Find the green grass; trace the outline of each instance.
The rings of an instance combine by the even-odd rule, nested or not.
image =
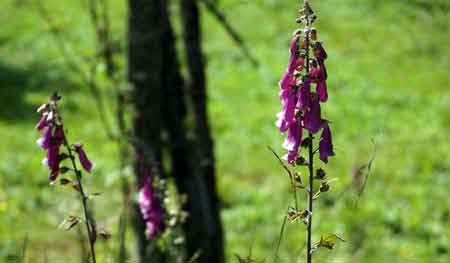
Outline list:
[[[337,232],[347,240],[331,252],[321,250],[316,254],[317,262],[447,262],[450,257],[450,200],[447,195],[450,184],[450,107],[449,75],[450,35],[449,4],[443,1],[388,1],[325,0],[311,1],[319,17],[316,25],[328,51],[329,91],[330,98],[323,112],[331,120],[337,156],[331,160],[327,169],[329,176],[339,178],[328,195],[318,202],[314,214],[314,238],[318,239],[320,233]],[[38,117],[33,110],[56,88],[65,96],[63,106],[71,141],[82,141],[97,165],[93,177],[88,178],[90,188],[105,193],[96,200],[97,216],[100,222],[115,232],[118,218],[117,208],[120,204],[118,168],[115,146],[108,143],[100,125],[87,89],[65,64],[32,1],[4,0],[0,14],[0,135],[2,145],[0,171],[0,262],[11,262],[13,255],[18,255],[25,236],[29,236],[27,262],[79,262],[76,233],[65,233],[55,228],[67,213],[75,213],[79,207],[71,201],[72,192],[49,186],[45,168],[40,165],[43,154],[33,142],[39,137],[33,129]],[[256,0],[221,0],[220,5],[260,62],[260,68],[253,68],[210,14],[203,14],[205,52],[208,58],[209,104],[216,145],[220,195],[226,206],[222,214],[226,231],[228,259],[234,259],[234,254],[246,255],[251,247],[253,257],[269,260],[273,254],[286,207],[290,201],[288,181],[266,146],[270,145],[280,151],[283,137],[274,126],[275,114],[280,108],[277,83],[287,64],[289,39],[296,26],[294,22],[298,1]],[[93,36],[85,9],[75,1],[65,1],[63,6],[59,1],[43,1],[71,44],[70,53],[76,60],[93,52]],[[280,262],[303,262],[304,225],[290,223],[280,248]],[[354,207],[352,190],[342,193],[351,182],[353,169],[367,162],[373,151],[372,139],[376,142],[378,151],[366,192]],[[124,40],[125,8],[124,1],[113,0],[114,38]],[[98,245],[102,262],[111,262],[116,243],[112,241]]]

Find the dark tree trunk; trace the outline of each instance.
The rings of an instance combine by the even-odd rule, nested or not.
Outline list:
[[[134,122],[134,129],[135,149],[138,154],[145,152],[146,156],[152,160],[158,166],[160,166],[161,154],[162,107],[162,100],[163,96],[162,87],[163,80],[162,76],[163,60],[163,53],[164,47],[161,41],[165,32],[161,18],[163,7],[165,0],[129,0],[129,36],[128,58],[129,62],[128,77],[129,81],[133,87],[133,100],[135,111]],[[145,235],[145,224],[140,214],[139,207],[135,204],[134,211],[134,226],[136,234],[138,253],[138,263],[161,262],[161,254],[154,250],[149,253],[148,244]],[[137,177],[138,186],[142,186],[143,176],[138,168],[134,170]],[[160,171],[162,167],[153,167]]]
[[[135,145],[137,153],[144,151],[154,160],[161,172],[161,154],[163,147],[169,151],[171,167],[170,173],[174,178],[179,192],[186,195],[188,199],[183,209],[190,214],[184,226],[188,258],[198,252],[201,256],[194,262],[205,263],[224,263],[222,232],[217,197],[215,190],[213,146],[207,121],[204,68],[200,44],[197,6],[194,2],[194,29],[193,46],[189,47],[195,56],[189,55],[189,70],[192,81],[190,91],[195,91],[192,98],[196,121],[195,134],[197,139],[194,143],[188,138],[189,131],[185,124],[187,112],[185,100],[184,82],[180,72],[180,66],[178,61],[174,36],[169,16],[167,0],[129,0],[129,79],[134,88],[134,101],[135,107],[134,128],[136,140],[144,144],[146,149],[141,149],[140,144]],[[163,262],[161,258],[148,257],[147,243],[144,235],[145,227],[140,216],[136,216],[135,225],[139,249],[140,263],[149,262]],[[142,181],[141,175],[136,171],[138,182]],[[199,68],[193,68],[194,64],[200,61]]]
[[[214,148],[208,120],[205,68],[204,58],[202,50],[202,46],[200,16],[197,0],[181,0],[181,9],[183,24],[183,31],[186,60],[188,64],[188,69],[190,82],[188,86],[190,94],[195,122],[196,154],[196,161],[199,171],[205,182],[209,199],[210,216],[212,221],[208,239],[210,243],[209,254],[216,260],[213,262],[224,262],[224,240],[222,226],[220,216],[220,206],[216,188]]]

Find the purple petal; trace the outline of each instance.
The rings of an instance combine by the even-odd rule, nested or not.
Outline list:
[[[328,100],[327,85],[325,79],[317,84],[316,91],[319,96],[319,100],[322,102],[326,102]]]
[[[310,82],[309,80],[305,80],[302,86],[297,92],[298,102],[298,106],[300,109],[301,110],[305,112],[306,111],[311,107],[311,97]]]
[[[295,94],[292,89],[287,89],[289,90],[281,90],[280,93],[280,97],[282,101],[283,105],[282,111],[278,114],[277,113],[278,119],[276,123],[281,132],[285,132],[288,128],[290,124],[294,121],[295,112],[295,108],[297,101],[296,95]]]
[[[311,103],[311,107],[310,110],[306,111],[304,117],[304,127],[309,130],[313,134],[318,132],[322,126],[321,113],[319,98],[317,96],[313,96]]]
[[[60,146],[59,144],[52,144],[48,150],[47,156],[46,161],[47,159],[47,164],[51,172],[49,178],[53,182],[57,177],[59,173],[59,168],[60,162],[59,158]]]
[[[146,176],[144,179],[144,186],[140,189],[138,202],[140,207],[143,218],[146,224],[146,232],[147,236],[151,239],[156,237],[163,230],[164,226],[164,219],[163,210],[160,201],[155,194],[153,190],[150,176]]]
[[[319,158],[325,163],[329,162],[328,161],[328,157],[330,156],[334,156],[335,154],[333,148],[331,132],[328,123],[326,123],[323,129],[321,137],[319,143],[319,150],[320,156]]]
[[[284,148],[289,151],[298,151],[300,145],[302,140],[302,129],[301,124],[299,121],[295,120],[296,121],[292,122],[289,128],[288,136],[286,138],[283,144],[283,148]]]
[[[298,151],[288,151],[288,153],[284,156],[281,158],[283,159],[287,161],[287,162],[291,164],[295,162],[298,157]]]
[[[45,127],[49,125],[49,122],[47,120],[47,113],[44,113],[41,118],[40,120],[37,124],[35,128],[40,131],[41,130]]]
[[[85,151],[84,150],[82,145],[80,144],[76,144],[78,145],[74,145],[76,153],[77,153],[81,164],[84,169],[85,170],[90,173],[92,169],[93,165],[91,161],[89,160]]]
[[[44,129],[41,137],[37,140],[37,144],[43,149],[49,149],[49,148],[51,144],[52,132],[52,128],[49,126],[47,126],[42,129]]]

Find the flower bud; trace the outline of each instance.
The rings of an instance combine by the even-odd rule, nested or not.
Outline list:
[[[307,161],[306,160],[303,156],[299,156],[296,160],[296,165],[307,165]]]
[[[329,182],[322,182],[319,189],[321,193],[322,192],[327,192],[330,188],[329,184],[327,183]]]
[[[326,178],[326,172],[321,168],[320,168],[316,170],[316,176],[315,178],[319,180],[322,180]]]
[[[312,40],[316,41],[317,39],[317,31],[314,27],[313,29],[312,27],[310,36]]]

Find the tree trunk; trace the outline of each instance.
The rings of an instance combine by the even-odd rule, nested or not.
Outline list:
[[[204,58],[202,50],[202,45],[200,15],[197,0],[181,0],[181,11],[183,23],[183,30],[185,53],[188,69],[190,81],[188,86],[190,94],[195,122],[195,128],[196,148],[197,152],[195,161],[206,184],[207,192],[209,198],[209,202],[211,221],[211,230],[208,237],[210,244],[210,253],[212,258],[219,263],[224,262],[224,240],[222,226],[220,216],[220,205],[216,187],[214,147],[208,120],[205,68]]]
[[[133,123],[134,123],[134,136],[137,143],[134,144],[135,150],[138,154],[145,152],[146,156],[152,160],[157,167],[152,167],[161,171],[160,163],[161,157],[161,153],[162,107],[162,101],[163,95],[162,90],[162,83],[163,53],[164,47],[161,40],[165,32],[163,28],[164,24],[161,18],[164,0],[129,0],[129,29],[128,36],[129,40],[128,55],[129,66],[128,73],[128,77],[129,81],[133,87],[133,100],[135,112]],[[134,205],[134,228],[136,233],[136,237],[138,250],[138,263],[161,262],[162,254],[153,248],[149,253],[148,244],[145,234],[145,226],[138,206]],[[142,185],[143,181],[143,174],[141,174],[140,169],[135,169],[135,173],[137,177],[138,187]]]
[[[187,110],[185,101],[184,82],[180,72],[180,66],[178,61],[174,36],[169,16],[167,1],[161,0],[129,0],[129,79],[134,88],[134,100],[135,108],[134,127],[136,140],[145,144],[145,149],[135,146],[137,152],[144,150],[150,153],[152,159],[156,160],[157,167],[162,173],[161,160],[162,147],[167,147],[170,157],[171,169],[170,173],[174,178],[179,192],[186,195],[188,199],[183,209],[189,214],[187,221],[183,226],[186,238],[188,259],[198,252],[200,257],[194,262],[205,263],[224,263],[222,233],[217,198],[215,192],[213,147],[206,115],[206,103],[204,73],[198,26],[198,11],[195,4],[196,27],[194,40],[194,52],[198,46],[201,64],[199,70],[191,66],[198,59],[193,57],[194,62],[189,61],[189,71],[195,70],[195,87],[199,87],[197,92],[193,99],[196,114],[195,119],[198,123],[195,129],[195,134],[198,140],[194,143],[188,138],[189,131],[185,124],[186,120]],[[144,239],[145,226],[139,216],[136,216],[135,227],[138,243],[140,263],[149,262],[164,262],[159,259],[146,257],[148,243]],[[138,182],[142,181],[142,176],[136,171]]]

